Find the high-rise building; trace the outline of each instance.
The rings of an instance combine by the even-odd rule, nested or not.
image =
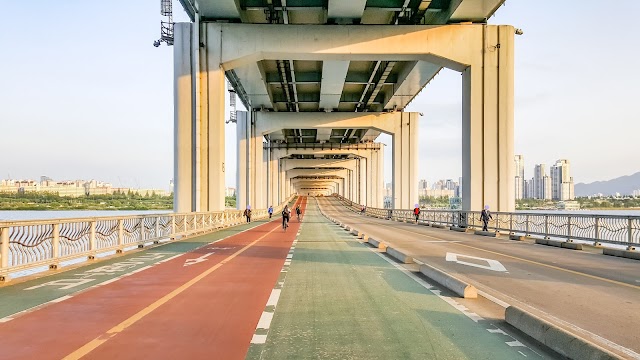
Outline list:
[[[524,198],[524,185],[525,181],[524,174],[524,159],[522,155],[515,155],[515,167],[516,171],[515,182],[515,199],[520,199]]]
[[[570,164],[568,160],[564,159],[559,159],[551,168],[552,194],[552,198],[559,201],[572,200],[575,198],[574,193],[574,184],[573,179],[570,175]]]
[[[546,175],[546,168],[544,164],[537,164],[534,169],[533,186],[533,198],[538,199],[544,199],[544,177],[548,175]]]

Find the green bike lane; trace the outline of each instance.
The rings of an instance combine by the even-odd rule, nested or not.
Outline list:
[[[379,254],[322,216],[315,201],[311,200],[308,204],[291,263],[279,280],[280,294],[275,306],[264,310],[273,312],[271,321],[262,332],[267,335],[264,343],[250,345],[247,359],[448,359],[522,359],[543,357],[489,321],[463,312],[454,299],[442,296],[438,290],[392,261]]]
[[[254,228],[267,222],[266,220],[259,220],[216,231],[208,234],[200,235],[173,242],[169,242],[140,250],[135,250],[103,259],[89,261],[79,266],[64,267],[55,272],[48,272],[41,274],[36,274],[37,278],[7,284],[0,287],[0,323],[10,321],[25,313],[37,310],[49,304],[63,301],[80,292],[111,283],[122,278],[147,269],[155,265],[181,256],[196,249],[216,242]],[[192,259],[193,263],[200,262],[196,259]]]

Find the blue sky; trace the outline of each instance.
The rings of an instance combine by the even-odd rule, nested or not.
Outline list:
[[[173,49],[164,45],[155,49],[151,43],[159,37],[159,2],[155,0],[97,2],[74,0],[59,2],[36,0],[25,2],[12,1],[0,3],[0,10],[5,16],[5,28],[0,37],[0,178],[36,178],[45,174],[55,179],[94,178],[111,182],[117,186],[167,188],[173,169]],[[524,30],[524,35],[516,37],[515,112],[515,151],[525,156],[527,177],[531,176],[534,163],[551,163],[560,158],[570,159],[576,183],[603,180],[640,171],[640,153],[634,149],[640,133],[640,113],[636,98],[640,91],[640,74],[634,67],[640,51],[636,45],[640,32],[634,24],[640,9],[640,1],[618,0],[615,7],[605,9],[599,1],[585,0],[577,7],[568,2],[508,0],[489,22],[495,24],[511,24]],[[432,181],[442,178],[456,178],[460,175],[461,109],[461,76],[454,71],[443,71],[415,100],[407,110],[424,112],[420,127],[420,177]],[[234,127],[230,124],[227,128],[227,184],[235,184]],[[176,1],[177,22],[185,19]]]

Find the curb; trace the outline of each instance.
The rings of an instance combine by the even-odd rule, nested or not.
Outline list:
[[[475,230],[474,233],[476,235],[491,237],[497,237],[498,235],[498,233],[494,232],[478,230]]]
[[[505,311],[505,321],[516,328],[559,354],[572,359],[580,360],[584,359],[595,360],[622,359],[622,358],[591,342],[567,331],[534,315],[513,306],[508,306]]]
[[[477,289],[473,286],[446,273],[438,269],[427,264],[420,265],[420,272],[429,278],[457,294],[458,295],[463,298],[469,298],[473,299],[477,298]]]
[[[603,250],[603,254],[606,255],[621,257],[637,260],[640,260],[640,252],[631,250],[624,250],[616,249],[604,248]]]
[[[398,248],[387,247],[386,249],[386,253],[390,256],[402,263],[407,264],[409,264],[414,263],[414,259],[411,257],[405,254],[404,250],[396,249]]]
[[[386,250],[387,246],[387,245],[382,242],[370,237],[367,240],[368,243],[374,247],[379,249]]]

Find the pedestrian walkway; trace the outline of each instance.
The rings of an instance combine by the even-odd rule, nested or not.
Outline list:
[[[280,280],[282,287],[279,298],[273,309],[273,320],[269,322],[264,343],[251,345],[247,359],[499,359],[540,358],[537,354],[514,339],[488,321],[475,319],[457,309],[454,300],[442,297],[437,290],[405,271],[397,264],[358,241],[351,235],[325,219],[320,213],[315,201],[310,199],[289,269]]]

